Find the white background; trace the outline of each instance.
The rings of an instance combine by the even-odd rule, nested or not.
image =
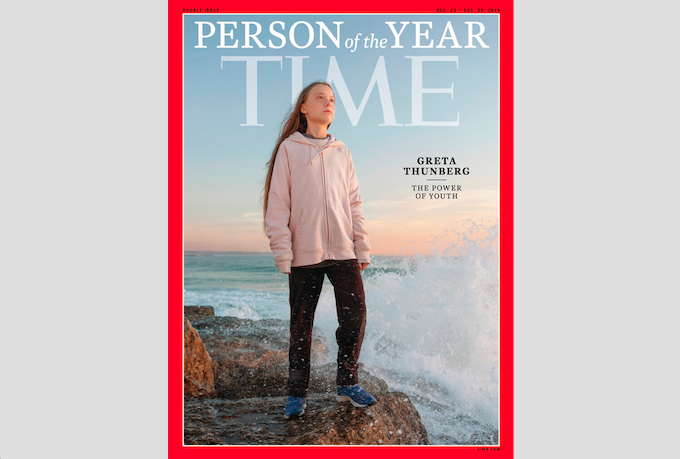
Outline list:
[[[119,2],[115,4],[68,1],[2,5],[0,107],[2,288],[3,298],[0,343],[0,458],[163,458],[167,456],[167,8],[163,2]],[[631,457],[672,457],[677,453],[678,321],[678,210],[676,178],[680,148],[674,137],[678,132],[677,7],[664,4],[629,9],[619,2],[568,2],[560,5],[535,1],[515,5],[515,270],[515,400],[516,458]]]

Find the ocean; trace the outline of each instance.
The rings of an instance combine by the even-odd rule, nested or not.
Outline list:
[[[386,381],[390,389],[407,393],[420,413],[432,444],[446,445],[467,444],[498,444],[499,389],[498,254],[497,246],[489,240],[476,241],[466,240],[430,256],[389,256],[371,255],[371,265],[362,273],[367,304],[367,322],[360,360],[368,372]],[[277,272],[271,253],[225,252],[188,252],[184,262],[184,305],[213,305],[215,314],[256,320],[268,318],[289,319],[288,276]],[[338,353],[334,335],[337,323],[332,285],[326,277],[315,316],[315,332],[322,331],[329,344],[330,363]]]

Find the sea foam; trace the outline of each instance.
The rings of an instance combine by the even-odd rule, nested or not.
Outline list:
[[[405,257],[372,265],[373,275],[364,275],[367,310],[367,324],[360,359],[370,372],[386,380],[391,390],[399,390],[408,394],[420,412],[433,443],[456,444],[478,441],[490,445],[498,430],[499,327],[497,226],[492,226],[481,239],[472,239],[464,234],[455,234],[455,241],[432,248],[433,256]],[[330,361],[334,361],[337,351],[334,336],[337,323],[334,298],[330,289],[323,292],[317,312],[315,326],[321,329],[331,345]]]

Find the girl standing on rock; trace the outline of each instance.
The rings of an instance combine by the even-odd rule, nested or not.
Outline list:
[[[282,131],[268,163],[268,172],[264,190],[264,226],[278,271],[289,275],[290,330],[288,396],[284,414],[286,418],[296,418],[304,414],[310,375],[310,362],[313,319],[326,274],[334,288],[339,326],[335,332],[339,348],[337,360],[337,398],[360,408],[377,403],[376,399],[358,385],[358,361],[364,334],[366,318],[365,297],[361,273],[370,263],[370,245],[361,208],[361,197],[350,150],[327,131],[336,113],[334,93],[328,83],[316,81],[302,90],[294,107],[283,123]]]

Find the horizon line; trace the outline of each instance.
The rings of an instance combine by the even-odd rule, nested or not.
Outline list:
[[[268,254],[273,256],[274,255],[270,252],[244,251],[231,251],[209,250],[184,250],[183,253],[191,252],[204,253],[229,253],[252,254]],[[370,252],[369,255],[388,256],[404,256],[397,254],[398,255],[392,254],[374,253]]]

